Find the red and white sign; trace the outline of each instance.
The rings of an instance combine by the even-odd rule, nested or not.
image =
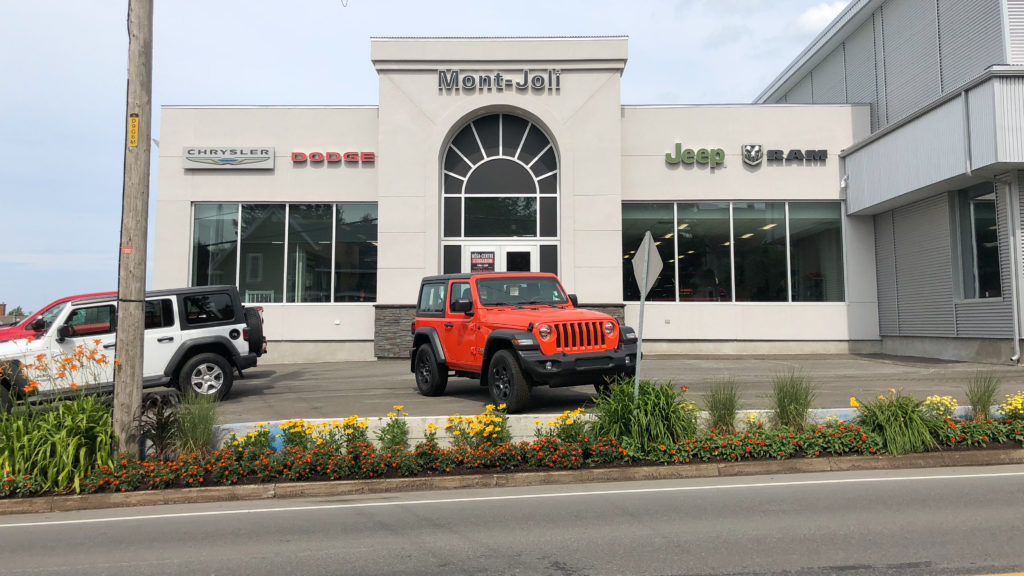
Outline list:
[[[355,162],[370,163],[375,162],[375,152],[347,152],[343,153],[337,152],[291,152],[291,158],[294,163],[303,163],[308,162],[312,163],[327,162],[327,163],[346,162],[357,163]]]

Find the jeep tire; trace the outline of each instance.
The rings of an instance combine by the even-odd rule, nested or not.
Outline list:
[[[506,404],[506,413],[517,413],[525,407],[529,399],[530,394],[529,385],[512,351],[508,350],[499,350],[490,361],[487,370],[487,381],[493,402],[498,405]]]
[[[443,394],[446,388],[448,377],[447,370],[440,370],[433,349],[429,343],[424,343],[417,348],[414,361],[416,385],[419,392],[425,396],[438,396]]]
[[[248,330],[248,346],[249,352],[258,356],[262,355],[264,337],[262,320],[258,311],[254,308],[244,308],[244,317]]]
[[[218,400],[225,398],[230,391],[233,381],[233,367],[223,356],[213,353],[202,353],[187,359],[180,372],[178,385],[181,392],[213,397]]]

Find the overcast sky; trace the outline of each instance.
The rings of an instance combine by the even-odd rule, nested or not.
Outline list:
[[[629,57],[622,83],[623,104],[731,103],[751,101],[845,6],[849,0],[520,0],[516,2],[479,0],[155,0],[153,108],[153,134],[159,140],[160,105],[304,105],[377,104],[378,79],[369,58],[370,36],[515,36],[628,35]],[[127,55],[127,0],[0,0],[0,241],[0,301],[32,311],[61,296],[93,291],[116,290],[122,187]],[[154,163],[150,205],[157,194]]]

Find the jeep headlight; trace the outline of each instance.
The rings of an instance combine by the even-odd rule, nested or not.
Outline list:
[[[610,336],[614,333],[615,327],[615,323],[611,321],[606,321],[603,326],[604,333],[608,336]]]
[[[550,326],[546,324],[541,324],[537,330],[538,336],[543,340],[547,340],[551,337],[552,330]]]

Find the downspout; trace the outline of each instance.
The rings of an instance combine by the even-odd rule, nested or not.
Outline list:
[[[1001,184],[1005,194],[1008,222],[1009,246],[1011,281],[1011,303],[1013,322],[1013,347],[1014,353],[1010,360],[1012,364],[1018,364],[1021,356],[1020,335],[1019,286],[1018,280],[1020,264],[1018,254],[1018,241],[1019,243],[1017,220],[1019,208],[1013,200],[1011,181],[1008,177]],[[996,178],[998,183],[1001,178]]]
[[[962,112],[964,131],[964,152],[965,172],[967,176],[972,176],[972,162],[971,141],[970,118],[968,99],[966,90],[961,92]]]

